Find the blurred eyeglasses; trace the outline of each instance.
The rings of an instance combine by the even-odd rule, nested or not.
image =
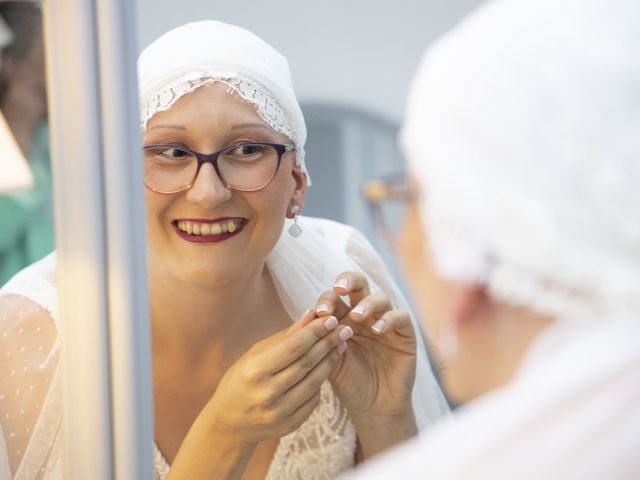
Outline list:
[[[401,229],[409,202],[415,195],[415,189],[409,182],[406,173],[396,173],[367,181],[363,188],[363,194],[368,205],[374,225],[389,249],[394,248],[397,242],[397,237]]]
[[[211,163],[220,179],[228,189],[240,191],[256,191],[265,188],[274,178],[280,165],[283,154],[296,149],[294,144],[279,144],[260,142],[242,142],[227,147],[217,152],[206,154],[200,153],[181,145],[171,144],[148,145],[143,147],[144,159],[144,175],[145,185],[154,192],[169,194],[176,193],[189,189],[193,184],[203,164]]]

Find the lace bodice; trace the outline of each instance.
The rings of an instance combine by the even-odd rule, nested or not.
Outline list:
[[[329,480],[353,466],[356,443],[356,431],[349,419],[347,411],[340,404],[329,383],[325,382],[322,387],[320,403],[302,426],[280,440],[265,480]],[[163,480],[169,471],[170,467],[154,443],[155,480]]]

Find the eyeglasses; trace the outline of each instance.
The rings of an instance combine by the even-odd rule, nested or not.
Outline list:
[[[144,146],[144,177],[145,185],[154,192],[168,194],[176,193],[189,189],[194,183],[201,168],[204,163],[211,163],[222,182],[228,189],[240,191],[258,191],[269,185],[278,171],[283,154],[295,150],[295,144],[279,144],[260,142],[242,142],[227,147],[217,152],[209,154],[200,153],[181,145],[173,144],[160,144]]]
[[[405,173],[396,173],[367,181],[363,188],[363,195],[369,207],[373,223],[388,247],[392,248],[397,244],[396,239],[402,225],[408,203],[415,195],[415,188],[409,184]]]

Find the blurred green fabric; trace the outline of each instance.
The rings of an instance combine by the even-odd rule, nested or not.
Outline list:
[[[38,260],[53,250],[54,246],[52,208],[51,175],[48,126],[44,123],[36,134],[29,162],[34,178],[34,186],[28,190],[13,194],[0,195],[0,286],[7,282],[13,275],[28,265]]]

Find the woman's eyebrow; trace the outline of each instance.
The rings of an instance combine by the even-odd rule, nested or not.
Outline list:
[[[148,129],[147,132],[159,128],[166,128],[180,130],[186,130],[186,127],[180,125],[160,124],[161,125],[156,125]]]
[[[236,129],[245,128],[249,128],[256,127],[265,129],[271,131],[271,129],[265,125],[260,123],[243,123],[241,124],[237,124],[231,127],[232,130]]]

